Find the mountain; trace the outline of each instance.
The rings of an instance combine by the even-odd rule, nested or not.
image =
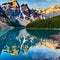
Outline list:
[[[2,4],[3,7],[2,7],[5,12],[6,16],[10,19],[10,25],[12,25],[16,27],[18,27],[20,25],[25,26],[31,22],[36,20],[40,20],[49,18],[60,15],[60,7],[57,5],[55,5],[51,7],[44,9],[46,10],[41,10],[40,8],[36,9],[30,9],[28,5],[29,4],[23,4],[20,6],[18,2],[16,1],[18,0],[12,0],[11,2],[7,2]]]
[[[10,0],[12,1],[8,2],[2,4],[2,8],[3,8],[6,14],[9,18],[15,18],[15,17],[20,15],[22,18],[22,12],[21,14],[19,3],[18,4],[17,0]]]
[[[4,11],[1,7],[0,5],[0,35],[7,30],[10,29],[10,26],[8,26],[9,19],[6,15]]]
[[[54,11],[54,12],[47,14],[48,19],[49,18],[60,15],[60,11]]]
[[[26,28],[30,29],[30,28],[34,29],[38,28],[39,29],[47,29],[45,28],[49,29],[53,29],[54,28],[59,29],[60,27],[60,15],[58,16],[57,16],[44,20],[38,20],[28,24],[26,27]]]
[[[10,20],[5,13],[5,12],[1,7],[0,5],[0,21],[1,21],[6,24],[9,25],[10,24]]]
[[[3,23],[8,24],[9,23],[9,19],[6,15],[4,11],[1,7],[0,5],[0,21]]]
[[[0,16],[2,16],[6,18],[8,18],[5,13],[3,9],[2,9],[0,5]]]
[[[3,25],[7,26],[5,27],[10,26],[17,27],[21,27],[21,26],[17,20],[13,20],[8,17],[5,12],[6,11],[2,9],[0,5],[0,22],[4,23],[2,24],[0,24],[0,25],[3,29],[4,26]],[[9,14],[9,13],[8,12],[8,14]]]
[[[17,4],[17,1],[12,1],[12,2],[3,3],[2,5],[5,5],[2,7],[4,9],[5,13],[10,18],[10,21],[14,22],[15,25],[14,26],[15,26],[16,24],[15,24],[15,21],[16,23],[18,22],[18,24],[23,25],[23,26],[26,26],[27,24],[30,23],[30,21],[33,21],[36,20],[38,18],[38,13],[36,12],[36,10],[31,10],[27,4],[22,4],[20,8],[19,4],[17,6],[15,6]],[[16,4],[13,4],[15,2]],[[16,21],[17,21],[17,22]],[[19,26],[19,25],[18,26]]]
[[[58,5],[54,5],[54,6],[47,8],[44,10],[46,15],[47,14],[54,12],[60,11],[60,7]]]
[[[42,10],[43,15],[45,18],[49,18],[60,15],[60,7],[58,5],[54,5],[54,6],[47,8],[43,11]]]

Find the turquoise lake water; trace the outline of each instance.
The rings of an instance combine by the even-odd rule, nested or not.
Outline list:
[[[60,33],[60,30],[30,30],[18,28],[14,28],[16,29],[12,29],[8,31],[4,34],[3,33],[0,37],[0,60],[55,60],[60,57],[60,49],[56,49],[57,45],[58,47],[58,42],[52,38],[51,39],[51,35],[58,35],[56,34]]]

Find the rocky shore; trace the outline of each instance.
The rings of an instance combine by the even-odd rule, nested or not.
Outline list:
[[[6,31],[11,29],[12,27],[7,25],[7,24],[0,21],[0,35],[4,33]]]

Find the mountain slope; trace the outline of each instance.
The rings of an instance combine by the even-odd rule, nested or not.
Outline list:
[[[44,17],[47,18],[49,18],[60,15],[60,7],[58,5],[54,5],[54,6],[47,8],[42,12]],[[45,15],[44,16],[44,14],[45,14]]]
[[[58,16],[44,20],[39,20],[31,23],[26,26],[28,28],[60,28],[60,16]]]
[[[47,14],[57,11],[55,12],[60,11],[60,7],[57,5],[55,5],[51,7],[45,9],[45,14]]]
[[[10,27],[8,25],[0,21],[0,29],[8,29]]]

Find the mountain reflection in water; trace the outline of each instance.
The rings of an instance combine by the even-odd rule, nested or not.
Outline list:
[[[55,48],[58,46],[58,42],[54,40],[51,38],[50,39],[50,35],[54,35],[55,33],[55,35],[59,33],[60,31],[60,30],[28,30],[19,28],[15,28],[15,29],[10,30],[1,36],[0,37],[0,60],[56,60],[56,57],[57,59],[60,55],[60,49]]]

